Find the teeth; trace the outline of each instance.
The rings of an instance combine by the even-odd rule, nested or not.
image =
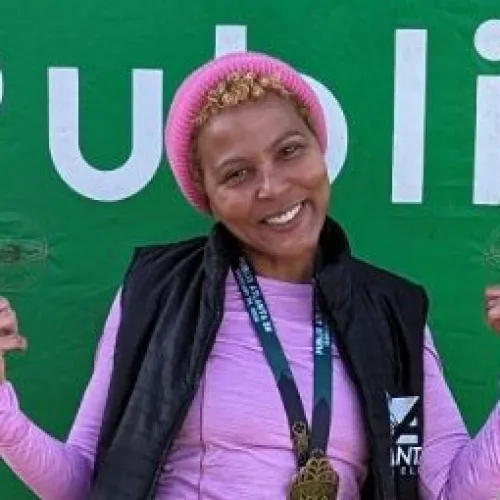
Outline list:
[[[265,219],[266,223],[274,225],[279,225],[288,223],[296,217],[300,211],[302,207],[302,203],[297,203],[299,204],[294,205],[291,209],[284,213],[277,216],[271,217]]]

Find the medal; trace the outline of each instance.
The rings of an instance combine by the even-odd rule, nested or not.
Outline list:
[[[299,468],[292,481],[288,497],[288,500],[334,500],[337,498],[339,482],[338,475],[332,467],[330,463],[321,450],[316,450],[311,453],[311,457],[307,458],[309,454],[310,443],[306,424],[302,422],[296,422],[292,428],[292,440],[294,444],[294,450],[300,464],[304,462],[303,457],[306,456],[305,465]]]
[[[327,458],[313,458],[308,460],[305,466],[300,469],[293,479],[288,497],[288,500],[335,500],[338,494],[339,480],[338,475],[331,466]]]
[[[311,427],[308,423],[303,404],[287,359],[279,340],[257,279],[253,270],[244,257],[240,257],[238,265],[233,265],[233,272],[237,282],[250,319],[261,344],[265,356],[273,373],[287,416],[290,428],[290,435],[297,464],[297,471],[289,488],[288,500],[334,500],[338,497],[339,477],[326,456],[326,451],[331,422],[332,380],[332,367],[331,338],[329,329],[320,310],[317,294],[314,295],[313,314],[313,344],[312,349],[314,361],[314,396]]]

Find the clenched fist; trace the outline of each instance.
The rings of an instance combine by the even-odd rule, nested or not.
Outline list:
[[[18,324],[15,312],[11,308],[8,300],[0,296],[0,384],[4,382],[6,377],[5,366],[5,355],[9,352],[21,350],[25,350],[27,346],[26,339],[19,334],[18,329]]]

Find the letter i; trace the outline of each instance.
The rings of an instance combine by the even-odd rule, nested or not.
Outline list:
[[[480,75],[477,80],[476,109],[475,150],[474,168],[473,203],[477,205],[500,205],[500,76],[494,75]],[[489,20],[480,25],[476,32],[474,42],[477,52],[483,59],[493,62],[500,62],[500,20]]]

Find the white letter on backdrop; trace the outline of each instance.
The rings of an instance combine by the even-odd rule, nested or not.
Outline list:
[[[1,70],[0,71],[0,105],[2,104],[4,92],[4,83],[3,74]]]
[[[79,123],[79,77],[77,68],[49,68],[49,146],[55,169],[67,185],[82,196],[102,202],[114,202],[133,196],[147,185],[154,175],[159,165],[162,153],[163,110],[162,72],[158,70],[133,70],[132,141],[132,151],[128,160],[122,165],[113,170],[105,171],[96,169],[84,159],[80,148]],[[114,133],[103,129],[102,133]]]
[[[426,87],[427,37],[427,30],[407,29],[398,29],[395,35],[394,125],[393,134],[392,197],[392,203],[422,203],[423,195],[424,171]]]
[[[500,76],[481,75],[477,80],[476,110],[475,153],[474,172],[473,203],[479,205],[500,205]],[[494,62],[500,62],[500,20],[489,20],[479,26],[476,32],[474,41],[477,52],[486,60]]]
[[[247,27],[239,25],[216,25],[215,44],[215,57],[217,58],[226,54],[236,52],[244,52],[248,49],[246,48],[247,36]]]

